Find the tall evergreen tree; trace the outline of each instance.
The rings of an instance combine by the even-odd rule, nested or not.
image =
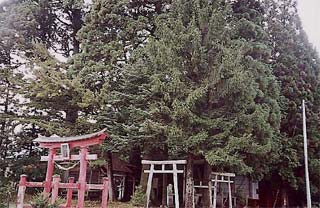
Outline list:
[[[229,20],[225,18],[232,13],[229,5],[219,1],[178,1],[172,5],[172,12],[162,15],[158,19],[158,29],[155,38],[151,38],[146,46],[135,54],[132,65],[128,66],[127,75],[128,81],[125,89],[134,89],[130,105],[135,112],[143,112],[145,117],[141,123],[140,128],[146,136],[145,147],[152,146],[162,147],[167,146],[169,152],[173,157],[190,152],[204,155],[211,164],[223,169],[231,168],[240,172],[249,173],[253,171],[255,165],[250,163],[251,155],[260,154],[264,155],[270,147],[274,131],[272,127],[277,127],[279,121],[278,108],[275,100],[278,88],[274,83],[274,77],[260,59],[249,55],[246,47],[247,41],[237,38],[237,30],[233,27],[238,25],[239,21],[235,19]],[[244,65],[249,61],[253,61],[249,64],[261,64],[261,72],[252,66]],[[140,83],[133,87],[131,83]],[[256,79],[258,73],[260,78]]]
[[[105,146],[105,150],[110,156],[110,151],[119,152],[129,160],[133,158],[127,155],[140,155],[138,145],[132,145],[129,138],[133,135],[131,127],[125,122],[126,118],[126,109],[122,106],[126,105],[126,99],[121,98],[114,92],[120,90],[124,72],[123,66],[128,63],[132,53],[135,49],[145,45],[149,37],[154,35],[155,27],[155,17],[159,14],[167,10],[167,6],[170,0],[145,1],[136,0],[132,1],[124,0],[120,1],[108,0],[99,0],[94,2],[90,11],[85,21],[85,27],[82,28],[79,34],[79,38],[82,43],[82,52],[72,59],[72,68],[71,72],[72,76],[80,79],[85,88],[90,90],[96,99],[95,105],[90,113],[99,126],[106,127],[111,136],[112,140],[109,140]],[[135,160],[134,163],[140,165],[140,160]]]
[[[38,133],[63,135],[81,133],[106,126],[113,139],[104,147],[109,151],[118,151],[124,154],[136,153],[151,157],[176,158],[188,158],[190,169],[194,155],[201,156],[218,171],[233,171],[259,178],[271,171],[270,177],[277,180],[276,189],[291,187],[295,190],[298,205],[304,185],[301,116],[300,106],[302,98],[308,101],[308,124],[310,167],[313,195],[319,194],[320,142],[318,130],[319,111],[317,107],[320,103],[319,79],[320,59],[308,41],[298,18],[295,0],[274,1],[270,0],[262,2],[257,0],[179,0],[172,2],[168,0],[120,0],[96,0],[89,11],[83,1],[75,0],[40,1],[36,0],[16,0],[0,8],[0,179],[1,187],[8,172],[3,168],[15,163],[20,165],[12,172],[14,178],[21,172],[29,169],[30,158],[37,154],[31,141]],[[59,53],[68,61],[62,61],[55,58]],[[33,72],[25,80],[27,71]],[[192,202],[187,201],[186,207],[191,206]],[[9,153],[15,156],[8,160]],[[193,175],[189,168],[188,177]]]
[[[52,58],[47,50],[58,52],[64,51],[65,56],[79,52],[79,42],[76,41],[75,35],[79,29],[78,26],[81,22],[82,18],[77,16],[79,10],[75,2],[59,1],[14,1],[1,4],[0,19],[1,43],[1,109],[0,117],[1,123],[1,164],[1,177],[0,181],[4,183],[6,180],[17,181],[20,173],[28,173],[31,178],[43,176],[40,168],[35,168],[34,159],[39,153],[32,141],[40,133],[50,133],[69,134],[66,127],[63,132],[61,122],[69,117],[75,117],[71,114],[79,108],[70,107],[72,112],[63,112],[66,108],[67,101],[62,105],[57,105],[61,100],[53,101],[57,98],[63,98],[68,101],[69,97],[77,93],[86,98],[90,99],[86,93],[80,87],[75,90],[71,89],[59,97],[59,93],[63,92],[64,87],[77,86],[77,80],[67,82],[68,80],[62,75],[65,73],[57,73],[65,66]],[[75,98],[77,104],[84,108],[88,102]],[[37,73],[33,73],[31,69],[32,67],[36,68]],[[62,24],[61,19],[71,25]],[[72,118],[71,122],[76,119]]]
[[[310,166],[312,190],[313,194],[319,192],[319,135],[317,132],[319,128],[319,111],[317,106],[319,105],[319,75],[320,63],[318,55],[315,50],[310,44],[303,29],[297,12],[296,1],[292,0],[288,0],[279,2],[273,1],[268,1],[266,7],[268,11],[268,28],[270,44],[273,48],[271,59],[274,73],[281,84],[281,98],[279,102],[281,106],[281,114],[282,116],[280,129],[281,133],[278,143],[278,150],[279,162],[274,165],[274,177],[279,179],[280,188],[292,187],[299,190],[297,192],[297,197],[292,197],[291,205],[300,204],[304,195],[298,193],[303,193],[305,189],[303,169],[304,165],[302,129],[302,115],[300,107],[303,99],[307,100],[307,120],[308,130]]]
[[[29,120],[45,129],[51,134],[56,133],[60,135],[64,135],[77,134],[89,131],[90,127],[86,117],[80,115],[86,115],[86,111],[91,108],[89,100],[94,100],[91,94],[83,88],[78,79],[74,79],[68,73],[70,65],[65,60],[61,60],[61,56],[55,57],[59,53],[67,59],[80,52],[80,43],[76,35],[83,25],[83,21],[87,8],[83,1],[73,0],[60,0],[58,1],[40,1],[36,3],[36,11],[34,13],[37,32],[34,39],[39,43],[33,45],[32,54],[28,57],[34,77],[31,78],[27,87],[28,90],[25,96],[30,99],[29,108],[35,110],[37,115]],[[35,1],[28,1],[29,4],[35,4]]]
[[[246,51],[245,55],[246,57],[244,65],[253,72],[257,83],[259,84],[259,90],[255,101],[260,104],[267,103],[271,106],[271,111],[268,119],[274,131],[272,138],[272,147],[276,148],[279,135],[279,123],[280,117],[278,100],[279,98],[279,83],[275,79],[273,74],[272,65],[270,61],[273,47],[269,42],[268,31],[266,31],[266,20],[265,16],[266,12],[263,7],[260,1],[254,0],[247,0],[243,1],[232,1],[233,16],[239,21],[235,38],[244,38],[246,41]],[[276,157],[269,157],[268,160],[260,160],[260,159],[252,161],[254,163],[258,166],[261,165],[264,170],[270,170],[271,163],[278,158]]]
[[[22,4],[18,6],[12,3],[8,3],[4,5],[0,5],[0,77],[0,180],[1,192],[8,182],[12,183],[18,180],[23,168],[33,163],[34,156],[36,151],[31,141],[34,138],[20,132],[28,129],[29,125],[21,118],[26,116],[24,109],[25,103],[21,90],[25,85],[24,74],[25,64],[23,58],[30,47],[30,38],[34,31],[34,20],[32,14],[32,7],[26,8],[27,4]],[[37,129],[33,128],[30,133],[36,136]],[[21,18],[21,16],[16,16],[17,12],[29,18]],[[1,201],[3,198],[2,193],[0,193]]]
[[[123,66],[128,63],[134,50],[145,45],[149,37],[154,35],[155,27],[155,17],[168,9],[169,0],[147,1],[114,1],[100,0],[94,2],[85,22],[85,27],[79,32],[79,38],[82,43],[82,53],[78,54],[72,61],[72,75],[79,78],[84,86],[92,92],[97,99],[97,104],[91,113],[100,126],[107,127],[109,132],[113,138],[108,148],[115,151],[130,152],[131,147],[127,140],[132,134],[129,126],[124,125],[126,117],[124,107],[127,99],[120,97],[114,92],[120,90],[124,72]]]
[[[162,151],[168,152],[171,158],[185,157],[189,153],[205,157],[209,164],[221,171],[233,171],[244,174],[251,174],[259,178],[270,169],[265,163],[266,155],[270,152],[279,122],[279,108],[277,104],[278,86],[267,64],[268,52],[268,47],[260,43],[263,36],[258,33],[251,37],[243,37],[246,33],[241,34],[248,21],[251,26],[255,24],[244,19],[232,17],[231,5],[223,1],[200,1],[178,1],[171,5],[171,12],[159,16],[156,22],[157,28],[155,37],[149,39],[145,47],[136,51],[129,65],[126,66],[124,85],[118,89],[118,99],[124,101],[126,119],[125,124],[137,133],[131,137],[131,143],[141,144],[146,152]],[[245,27],[248,32],[257,32]]]

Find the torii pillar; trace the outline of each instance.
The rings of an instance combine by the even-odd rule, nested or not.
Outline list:
[[[54,158],[56,154],[56,149],[54,148],[50,148],[49,151],[47,169],[45,182],[44,187],[44,193],[48,195],[49,195],[51,188],[51,180],[53,175],[54,167]]]
[[[78,182],[79,183],[78,200],[78,207],[79,207],[83,204],[84,204],[85,193],[86,189],[86,178],[87,166],[87,162],[86,157],[88,152],[88,148],[86,147],[81,147],[80,154],[80,170]]]

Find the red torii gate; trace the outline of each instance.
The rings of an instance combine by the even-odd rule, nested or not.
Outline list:
[[[104,184],[87,184],[86,179],[87,166],[88,160],[97,160],[97,154],[89,154],[89,146],[102,144],[102,143],[108,136],[104,130],[94,133],[80,136],[68,137],[39,137],[33,141],[40,143],[39,147],[45,148],[49,148],[49,156],[41,156],[41,161],[47,161],[48,165],[47,166],[46,178],[44,182],[27,182],[26,175],[21,175],[19,185],[17,204],[17,208],[30,207],[29,205],[24,205],[24,194],[26,187],[43,187],[45,194],[49,195],[52,187],[52,203],[56,200],[59,188],[66,188],[68,189],[66,205],[61,207],[71,207],[72,188],[78,189],[78,195],[77,208],[84,208],[85,190],[94,189],[102,190],[102,199],[101,208],[107,208],[108,186],[108,178],[103,178]],[[64,161],[67,160],[80,160],[80,171],[78,181],[77,183],[73,183],[73,178],[69,178],[69,183],[60,183],[60,176],[53,176],[54,166],[54,161]],[[80,155],[70,155],[69,153],[71,149],[76,147],[80,147]],[[61,155],[56,155],[56,150],[61,148]]]

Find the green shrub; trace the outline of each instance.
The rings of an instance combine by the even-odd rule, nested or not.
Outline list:
[[[39,193],[34,196],[33,196],[30,205],[31,203],[32,208],[59,208],[59,204],[60,205],[62,204],[61,199],[57,199],[52,205],[50,202],[50,197],[48,195],[41,193]]]
[[[143,186],[137,186],[135,191],[131,199],[130,203],[134,206],[144,206],[144,205],[146,201],[146,196],[145,192],[142,187]]]
[[[12,200],[12,196],[13,198],[15,195],[15,193],[14,184],[10,183],[11,182],[3,183],[4,182],[0,183],[0,208],[6,208],[7,206],[7,200]]]
[[[237,204],[241,206],[245,206],[246,204],[246,198],[242,192],[238,189],[237,189],[234,194],[234,195],[237,199]]]

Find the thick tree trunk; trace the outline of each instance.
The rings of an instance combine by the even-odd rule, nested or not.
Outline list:
[[[82,13],[81,9],[69,9],[69,13],[68,11],[66,12],[70,14],[69,15],[71,21],[72,35],[71,33],[72,49],[72,55],[69,51],[68,55],[71,56],[72,56],[80,52],[80,42],[77,40],[76,35],[77,33],[81,28],[83,26]],[[70,106],[70,108],[65,111],[66,113],[66,121],[72,124],[75,124],[78,118],[79,109],[75,106]]]
[[[112,160],[112,154],[113,153],[109,152],[107,154],[107,175],[109,183],[108,182],[109,197],[108,197],[111,202],[114,201],[115,201],[115,190],[114,192],[115,187],[113,175]]]
[[[0,147],[2,146],[5,141],[7,138],[5,133],[6,125],[6,120],[3,120],[1,123],[1,130],[0,143]],[[4,106],[4,110],[3,112],[4,114],[8,114],[9,100],[9,84],[8,80],[6,80],[7,84],[7,90],[5,98]],[[0,149],[1,150],[2,150],[1,147]],[[4,151],[2,152],[7,152],[5,151]]]
[[[72,12],[72,19],[71,17],[72,27],[73,31],[72,36],[73,54],[72,55],[76,54],[80,52],[80,42],[78,41],[76,36],[78,32],[81,28],[83,24],[82,16],[82,12],[81,9],[72,9],[71,14]]]
[[[209,185],[210,177],[212,170],[211,172],[211,167],[205,160],[204,168],[203,181],[204,183]],[[205,189],[205,191],[203,193],[203,206],[206,207],[210,207],[210,200],[211,200],[210,198],[209,189]]]
[[[144,173],[144,170],[148,170],[150,165],[142,165],[141,168],[140,187],[141,186],[144,193],[146,193],[148,184],[148,174]],[[144,154],[142,157],[143,160],[151,160],[152,156],[148,154]],[[147,201],[146,199],[144,206],[145,207],[147,207]]]
[[[192,154],[188,154],[187,166],[186,171],[186,181],[185,204],[185,208],[193,208],[194,201],[193,196],[193,156]]]
[[[148,170],[149,169],[149,165],[142,165],[141,170],[140,185],[145,192],[147,188],[148,177],[148,174],[144,173],[144,170]],[[150,160],[151,158],[151,156],[147,154],[146,154],[142,156],[142,159],[145,160]]]
[[[67,110],[66,111],[66,121],[72,123],[72,124],[76,123],[76,122],[78,118],[78,108],[77,110],[74,106],[73,108],[71,108]]]

